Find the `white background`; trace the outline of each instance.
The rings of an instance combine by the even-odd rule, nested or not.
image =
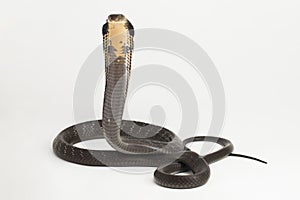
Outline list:
[[[296,0],[279,1],[275,0],[242,1],[238,0],[222,1],[132,1],[115,0],[111,1],[40,1],[36,0],[22,1],[18,0],[4,1],[0,2],[0,131],[1,137],[0,198],[9,200],[66,199],[117,199],[121,198],[142,199],[269,199],[298,198],[299,178],[299,127],[300,97],[299,93],[300,75],[299,64],[300,36],[300,2]],[[152,173],[137,175],[122,173],[108,168],[86,167],[70,164],[55,157],[51,148],[52,141],[61,129],[75,123],[73,117],[73,91],[77,75],[83,62],[94,48],[101,43],[101,27],[110,13],[124,13],[137,28],[165,28],[184,34],[202,46],[214,62],[222,78],[225,89],[227,106],[226,119],[222,135],[234,142],[236,152],[246,153],[258,156],[268,161],[268,165],[232,157],[211,165],[212,176],[204,187],[188,190],[172,190],[160,187],[153,183]]]

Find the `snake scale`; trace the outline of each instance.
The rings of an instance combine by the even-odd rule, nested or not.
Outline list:
[[[170,188],[194,188],[203,185],[208,181],[210,174],[209,164],[217,161],[229,156],[237,156],[244,157],[264,162],[258,159],[238,154],[232,154],[233,146],[229,140],[223,138],[207,136],[200,136],[189,138],[183,141],[171,131],[165,128],[151,124],[137,121],[123,120],[122,117],[129,83],[133,45],[134,29],[132,25],[123,15],[118,14],[109,16],[102,29],[103,37],[103,45],[105,56],[105,74],[106,79],[103,110],[103,119],[85,122],[69,127],[60,132],[53,142],[53,150],[56,155],[62,159],[74,163],[91,166],[116,166],[120,167],[139,166],[146,166],[157,167],[154,176],[155,182],[159,185]],[[187,148],[186,144],[195,141],[205,141],[214,142],[222,146],[222,148],[205,156],[201,156]],[[76,147],[76,143],[94,139],[104,139],[116,150],[92,150]],[[184,175],[178,175],[180,172],[192,172]]]

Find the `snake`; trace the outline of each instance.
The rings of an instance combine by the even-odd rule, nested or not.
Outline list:
[[[198,136],[189,138],[182,140],[174,133],[169,129],[156,125],[139,121],[125,120],[122,118],[128,89],[131,69],[132,54],[134,47],[134,28],[130,21],[122,14],[111,14],[108,18],[102,28],[103,42],[103,46],[105,61],[105,86],[103,107],[102,114],[102,120],[95,120],[83,122],[69,127],[61,131],[55,138],[52,144],[54,153],[60,158],[66,161],[78,164],[90,166],[131,167],[156,167],[154,174],[154,182],[161,186],[174,189],[182,189],[195,188],[204,185],[208,180],[210,176],[210,164],[216,162],[229,156],[235,156],[247,158],[266,163],[266,162],[256,158],[239,154],[233,154],[233,145],[228,139],[211,136]],[[200,155],[187,147],[188,142],[213,142],[219,144],[222,148],[206,155]],[[97,139],[104,139],[114,150],[99,150],[87,149],[76,146],[78,143]]]

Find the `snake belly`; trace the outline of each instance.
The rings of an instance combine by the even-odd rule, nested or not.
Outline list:
[[[60,132],[53,142],[53,150],[56,155],[62,159],[71,162],[84,165],[95,166],[116,166],[120,167],[139,166],[145,166],[158,167],[154,174],[155,182],[162,186],[170,188],[192,188],[200,186],[206,183],[209,178],[210,174],[209,164],[226,157],[233,151],[233,146],[230,141],[222,138],[212,137],[197,137],[189,138],[183,141],[171,131],[162,127],[142,122],[126,120],[122,119],[127,93],[131,67],[131,62],[133,47],[134,30],[132,24],[122,15],[110,15],[102,30],[103,36],[103,45],[105,57],[105,75],[106,79],[103,108],[103,119],[85,122],[69,127]],[[187,148],[186,144],[193,141],[208,141],[220,144],[223,148],[215,152],[205,156],[201,156]],[[76,147],[76,143],[94,139],[104,139],[116,150],[92,150]],[[191,174],[183,175],[176,175],[177,173],[191,171]]]

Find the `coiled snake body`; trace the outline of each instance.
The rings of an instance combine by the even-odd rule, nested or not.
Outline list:
[[[223,138],[204,136],[193,137],[182,141],[171,131],[162,127],[142,122],[122,120],[123,111],[127,93],[131,67],[131,59],[133,48],[133,42],[134,32],[133,27],[129,21],[122,15],[110,15],[106,23],[103,27],[103,44],[105,55],[105,66],[106,80],[103,111],[103,120],[98,120],[86,122],[72,126],[62,131],[53,141],[53,149],[55,154],[59,157],[67,161],[83,165],[98,166],[147,166],[158,167],[154,174],[155,182],[162,186],[172,188],[192,188],[200,186],[206,183],[209,178],[210,174],[209,164],[217,161],[231,155],[246,157],[241,155],[232,154],[233,146],[231,142]],[[208,141],[220,144],[223,148],[217,151],[207,155],[201,156],[187,148],[186,144],[195,141]],[[77,143],[93,139],[104,139],[117,151],[109,150],[90,150],[73,146]],[[190,171],[193,173],[186,175],[176,175],[177,173]]]

